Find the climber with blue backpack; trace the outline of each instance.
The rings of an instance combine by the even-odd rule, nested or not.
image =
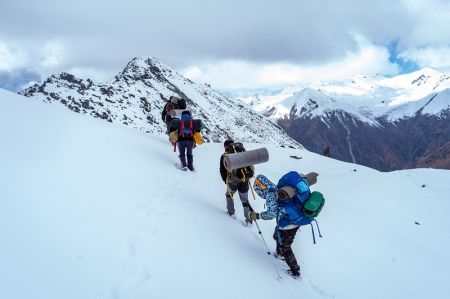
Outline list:
[[[194,171],[193,160],[193,149],[195,146],[194,136],[195,132],[199,132],[199,129],[194,127],[194,121],[189,111],[183,111],[181,116],[181,120],[177,123],[177,127],[174,129],[172,128],[171,130],[175,130],[177,133],[177,139],[173,146],[178,145],[179,153],[179,157],[181,164],[181,169],[186,171],[187,170]]]
[[[300,276],[300,267],[294,254],[291,247],[297,232],[301,226],[310,224],[312,228],[312,223],[319,214],[325,202],[323,196],[319,191],[311,192],[309,187],[316,183],[318,174],[314,172],[303,175],[295,171],[291,171],[282,176],[277,185],[273,183],[263,175],[258,175],[254,183],[254,189],[259,196],[266,200],[267,210],[260,213],[249,211],[249,218],[256,221],[257,219],[270,220],[275,218],[277,223],[273,237],[276,242],[276,257],[282,257],[289,267],[289,271],[292,276],[296,277]],[[314,243],[315,238],[313,233]]]

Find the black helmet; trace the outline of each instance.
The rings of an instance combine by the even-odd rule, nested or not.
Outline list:
[[[231,139],[227,139],[224,143],[224,147],[226,147],[230,144],[234,143],[235,142]]]

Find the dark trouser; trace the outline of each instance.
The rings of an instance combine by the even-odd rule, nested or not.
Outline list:
[[[192,168],[193,166],[193,157],[192,153],[194,145],[194,141],[188,140],[184,140],[186,141],[178,141],[179,156],[182,166]],[[187,158],[187,164],[186,161],[186,156]],[[187,151],[187,156],[186,154]]]
[[[291,246],[293,242],[299,227],[287,230],[279,230],[278,231],[276,227],[273,237],[278,245],[276,249],[277,253],[282,255],[285,261],[291,270],[301,270],[298,264],[295,256],[292,250]],[[279,239],[281,239],[281,245]]]
[[[253,211],[248,201],[248,194],[249,186],[247,181],[245,182],[241,182],[243,181],[237,182],[229,181],[228,184],[228,189],[226,193],[227,209],[229,213],[234,214],[235,212],[234,203],[233,198],[232,198],[236,191],[240,192],[239,193],[239,197],[243,206],[244,212],[244,213],[246,220],[250,220],[248,217],[249,211]]]
[[[171,124],[172,119],[166,119],[165,122],[167,130],[166,128],[166,134],[168,135],[170,134]]]

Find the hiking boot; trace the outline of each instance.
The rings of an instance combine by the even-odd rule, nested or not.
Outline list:
[[[278,252],[274,252],[273,255],[274,257],[283,261],[285,260],[283,256],[279,253]]]
[[[245,226],[249,227],[252,226],[252,220],[248,219],[246,219],[244,223],[244,227]]]
[[[287,271],[292,275],[292,276],[296,278],[300,276],[300,272],[299,269],[291,269]]]
[[[234,219],[236,219],[236,215],[233,213],[227,212],[229,216],[233,218]]]
[[[190,164],[186,162],[186,156],[182,156],[180,155],[179,157],[181,164],[183,167],[187,167],[187,165]]]
[[[277,242],[276,249],[276,254],[280,256],[281,257],[283,256],[282,249],[280,245],[279,246]]]
[[[192,172],[193,170],[193,155],[187,155],[187,163],[186,163],[188,167]]]

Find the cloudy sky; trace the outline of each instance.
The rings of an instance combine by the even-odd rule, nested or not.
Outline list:
[[[0,87],[16,91],[31,81],[41,81],[53,73],[64,71],[97,81],[108,81],[135,56],[153,56],[197,82],[206,82],[221,90],[234,90],[276,87],[320,80],[342,79],[356,74],[375,73],[390,75],[408,72],[424,67],[430,67],[446,72],[450,72],[450,0],[272,0],[188,0],[184,1],[156,0],[135,0],[119,1],[105,0],[49,1],[0,0]]]

